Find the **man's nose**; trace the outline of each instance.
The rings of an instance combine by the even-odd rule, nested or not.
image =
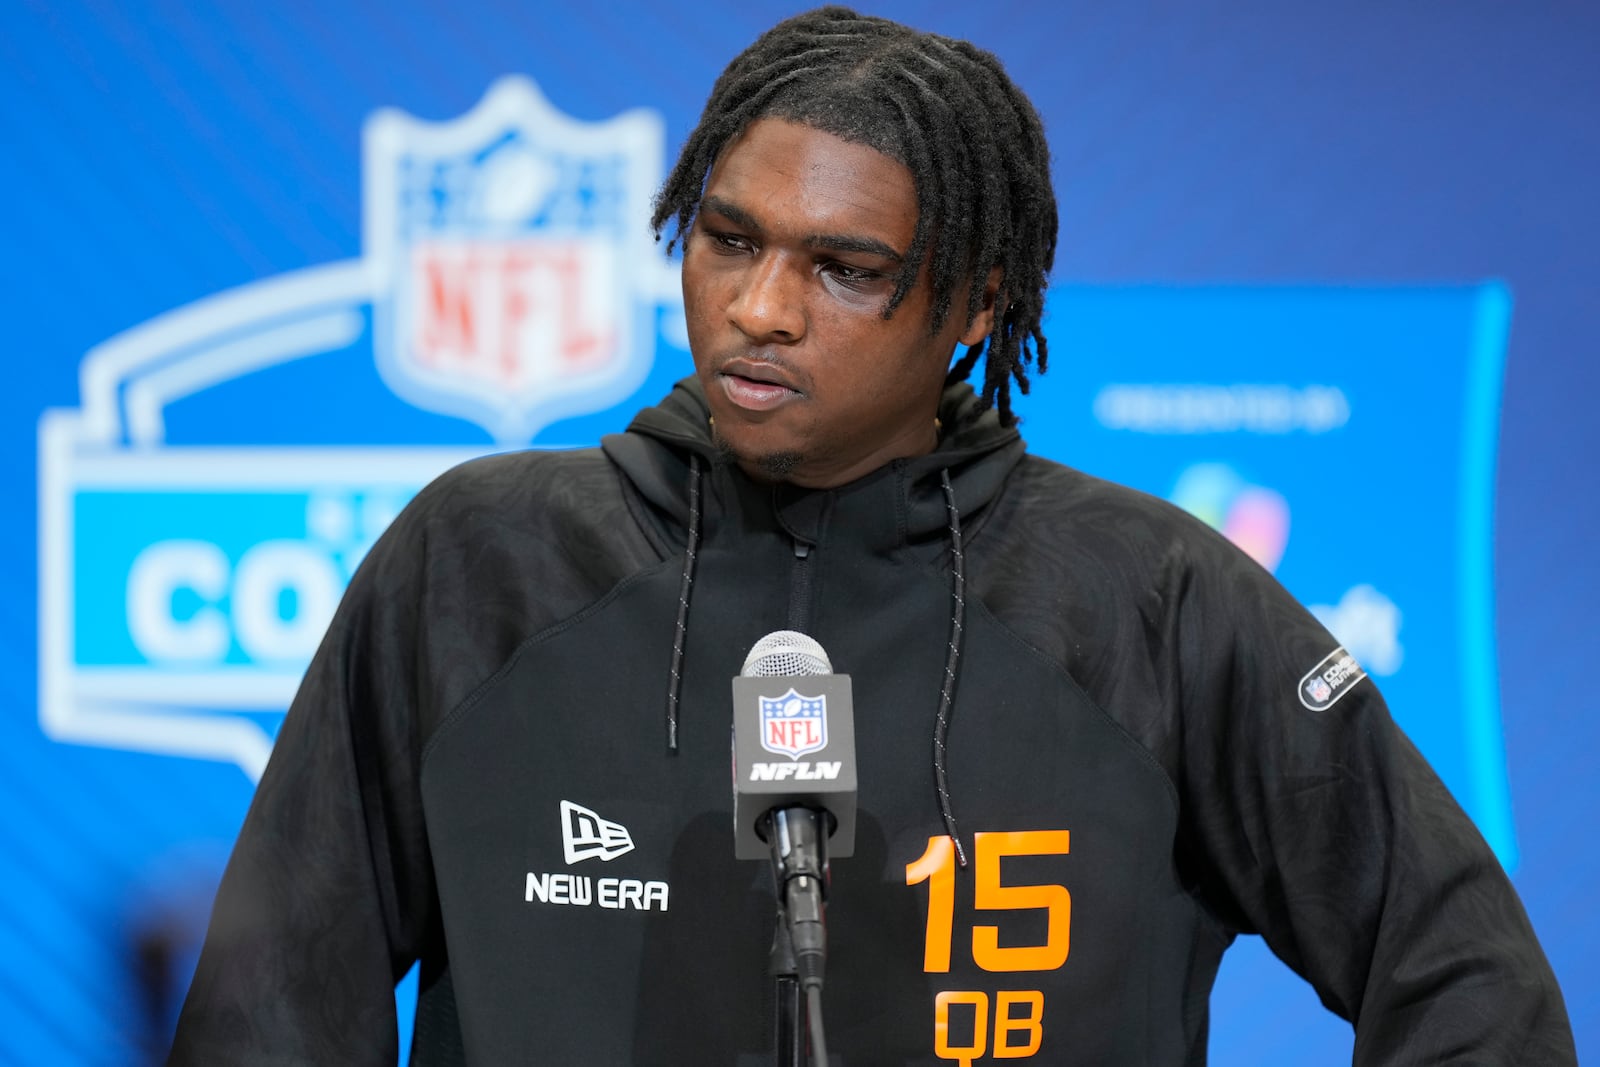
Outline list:
[[[804,281],[796,264],[781,255],[764,255],[754,259],[728,309],[729,321],[754,341],[773,343],[793,343],[805,335],[806,323],[803,296]]]

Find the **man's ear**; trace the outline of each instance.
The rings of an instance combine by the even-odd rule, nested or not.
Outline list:
[[[985,282],[983,297],[978,312],[959,338],[960,344],[970,346],[981,342],[992,332],[997,305],[1003,298],[1000,292],[1002,273],[1000,266],[996,266],[991,269]]]

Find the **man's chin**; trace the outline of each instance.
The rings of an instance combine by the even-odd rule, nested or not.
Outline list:
[[[766,481],[782,481],[788,479],[804,462],[803,454],[796,451],[742,451],[720,433],[713,422],[713,443],[725,461],[735,464],[751,476]]]
[[[755,458],[754,466],[767,481],[782,481],[788,479],[802,464],[803,456],[796,452],[765,453]]]

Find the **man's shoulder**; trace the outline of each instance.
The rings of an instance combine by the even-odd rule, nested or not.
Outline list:
[[[554,450],[528,450],[490,454],[461,463],[438,476],[418,495],[417,505],[431,515],[448,517],[466,510],[526,511],[529,507],[552,508],[602,506],[608,495],[616,497],[617,474],[599,448]]]
[[[433,586],[476,591],[498,582],[505,590],[541,575],[542,594],[549,594],[549,575],[585,569],[611,582],[655,558],[631,517],[618,472],[597,448],[499,453],[476,458],[449,469],[424,487],[388,528],[369,558],[377,568],[418,577]],[[617,565],[608,571],[605,559]]]
[[[1067,558],[1095,560],[1094,566],[1114,568],[1131,580],[1140,576],[1147,580],[1196,567],[1233,572],[1247,564],[1247,557],[1211,526],[1174,504],[1150,493],[1096,476],[1055,461],[1029,454],[1019,463],[1008,486],[1001,525],[1013,537],[1036,546],[1052,546]]]
[[[1150,523],[1180,531],[1203,523],[1169,502],[1148,492],[1099,477],[1060,462],[1029,453],[1019,463],[1014,473],[1009,493],[1015,506],[1031,512],[1036,511],[1055,519],[1069,516],[1081,521],[1102,522],[1120,520]]]
[[[392,527],[391,545],[443,549],[451,545],[515,545],[527,539],[546,545],[568,540],[583,540],[585,530],[614,531],[631,527],[618,473],[597,447],[571,450],[532,450],[491,454],[463,462],[434,478],[407,506]]]

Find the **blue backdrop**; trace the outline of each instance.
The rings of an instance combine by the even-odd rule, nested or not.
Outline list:
[[[571,14],[497,2],[454,13],[420,4],[221,7],[11,4],[0,19],[0,186],[12,208],[0,269],[15,375],[0,397],[8,595],[0,604],[0,874],[0,1058],[29,1063],[135,1064],[161,1055],[218,872],[304,662],[354,563],[411,492],[451,462],[493,448],[591,443],[688,369],[675,273],[642,232],[644,205],[726,59],[794,5],[719,3],[676,12],[633,1]],[[1600,808],[1587,609],[1600,592],[1593,552],[1599,332],[1600,15],[1583,6],[1269,4],[1234,4],[876,5],[873,10],[993,48],[1042,110],[1054,149],[1064,225],[1048,322],[1054,368],[1018,406],[1035,450],[1171,498],[1219,527],[1275,573],[1352,648],[1511,871],[1564,987],[1582,1051],[1600,1052],[1600,927],[1588,906],[1600,864],[1580,836]],[[1216,995],[1213,1062],[1347,1063],[1351,1038],[1305,986],[1249,938],[1230,954]]]

